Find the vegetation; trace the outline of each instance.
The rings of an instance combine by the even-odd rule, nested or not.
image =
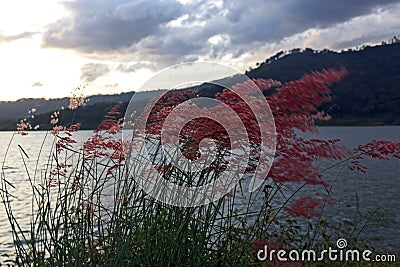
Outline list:
[[[358,50],[347,50],[340,53],[328,50],[318,51],[309,48],[304,50],[297,49],[287,53],[281,52],[259,65],[259,67],[245,73],[253,78],[273,78],[283,81],[287,81],[300,78],[303,73],[326,68],[337,68],[344,67],[348,72],[347,77],[339,84],[332,86],[332,101],[321,106],[320,109],[328,112],[334,119],[327,124],[343,125],[394,124],[400,124],[399,118],[400,112],[400,92],[398,88],[400,81],[400,43],[396,37],[390,44],[385,43],[379,46],[364,46]]]
[[[110,108],[105,118],[90,138],[79,145],[75,138],[81,124],[75,123],[68,127],[61,126],[60,113],[53,113],[50,123],[53,127],[54,142],[52,151],[48,158],[45,172],[37,177],[27,170],[27,177],[32,186],[32,206],[31,223],[26,230],[12,212],[15,200],[11,191],[16,189],[10,180],[2,172],[2,187],[0,191],[13,234],[16,253],[15,262],[20,265],[41,266],[232,266],[264,264],[257,259],[257,252],[266,245],[276,249],[282,248],[311,249],[337,248],[335,243],[338,238],[347,238],[349,248],[362,250],[369,247],[360,239],[358,234],[368,222],[368,217],[358,213],[353,224],[345,224],[334,227],[319,218],[325,206],[330,204],[333,198],[328,185],[321,177],[324,170],[318,169],[314,163],[320,159],[340,160],[347,163],[349,168],[356,171],[365,171],[359,160],[365,157],[384,159],[392,156],[400,158],[400,143],[385,141],[377,141],[360,146],[353,151],[349,151],[336,140],[304,139],[297,135],[298,131],[308,132],[316,130],[313,123],[327,118],[316,108],[330,99],[329,87],[343,78],[346,71],[342,69],[307,74],[298,80],[283,83],[271,80],[254,80],[263,91],[272,91],[266,96],[274,117],[276,129],[276,153],[268,176],[256,177],[267,182],[252,193],[246,191],[250,176],[257,175],[257,166],[264,163],[260,161],[263,141],[262,123],[270,124],[272,120],[258,121],[256,117],[259,110],[254,110],[229,89],[216,96],[218,100],[230,107],[240,118],[248,134],[247,143],[251,156],[246,169],[247,178],[241,179],[233,190],[224,192],[224,188],[215,188],[214,194],[223,192],[222,197],[213,202],[198,206],[172,206],[156,200],[143,190],[137,179],[146,179],[146,173],[133,170],[148,167],[159,174],[159,178],[180,185],[199,185],[212,181],[226,170],[231,143],[223,126],[201,117],[179,130],[179,150],[190,160],[198,159],[202,139],[213,138],[217,149],[216,158],[202,170],[194,173],[174,165],[160,153],[164,123],[172,110],[186,100],[197,96],[196,91],[182,91],[170,92],[156,102],[145,122],[144,144],[149,150],[150,163],[143,158],[132,158],[129,152],[140,144],[121,139],[122,123],[120,119],[122,103]],[[299,197],[297,194],[303,187],[319,185],[323,194]],[[252,92],[246,83],[235,86],[256,103],[261,99],[251,98]],[[83,103],[83,99],[74,97],[69,104],[72,114]],[[27,123],[21,122],[18,127],[19,133],[26,134]],[[298,222],[300,217],[310,223],[305,231]],[[227,114],[224,118],[229,124],[238,118]],[[26,151],[20,146],[22,163],[26,160]],[[210,113],[218,112],[222,105],[210,107]],[[308,262],[291,262],[291,265],[301,266]],[[191,111],[197,113],[199,107],[191,106]],[[264,262],[275,266],[280,262]],[[246,140],[234,140],[242,144]],[[311,262],[317,266],[320,262]]]
[[[347,69],[348,74],[342,82],[331,87],[332,101],[321,105],[318,109],[328,112],[333,119],[320,125],[400,125],[400,92],[398,88],[400,81],[400,45],[399,38],[395,37],[389,41],[373,47],[365,45],[357,49],[351,49],[339,52],[332,51],[325,49],[320,51],[309,48],[303,49],[293,49],[287,52],[282,51],[260,63],[245,73],[251,78],[274,79],[285,82],[298,79],[304,74],[316,70],[322,70],[326,68],[339,69],[343,67]],[[0,130],[13,130],[17,119],[19,120],[25,116],[27,111],[33,107],[37,108],[37,114],[51,113],[68,104],[68,98],[55,100],[35,99],[23,99],[16,102],[0,102]],[[95,129],[101,121],[100,113],[106,114],[103,108],[111,103],[126,102],[126,106],[134,93],[133,92],[116,95],[92,96],[86,105],[88,110],[81,109],[76,116],[89,123],[82,125],[87,129]],[[200,95],[210,97],[223,90],[220,86],[206,83],[189,89],[199,91]],[[49,128],[44,115],[31,124],[42,125],[43,129]],[[140,97],[144,100],[149,99],[155,96],[153,92],[140,92]],[[95,118],[90,118],[94,109],[93,104],[98,104]]]

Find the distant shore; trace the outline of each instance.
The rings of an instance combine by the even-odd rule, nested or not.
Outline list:
[[[332,121],[320,122],[316,123],[316,127],[364,127],[387,126],[400,126],[400,122],[390,123],[385,122],[381,121],[369,121],[371,122],[363,121],[358,122],[350,121],[344,121],[342,120],[338,121],[334,119]],[[86,126],[83,124],[80,129],[83,130],[93,131],[97,129],[97,126],[93,125],[86,125]],[[0,132],[4,132],[17,131],[15,127],[1,127],[0,125]],[[24,130],[27,132],[49,131],[53,129],[46,127],[40,127],[39,129],[35,130]],[[0,124],[1,126],[1,121]]]

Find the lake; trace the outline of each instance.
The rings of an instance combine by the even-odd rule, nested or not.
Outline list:
[[[336,223],[346,219],[350,219],[354,216],[356,209],[356,195],[358,195],[361,210],[371,210],[377,208],[384,208],[392,215],[391,220],[382,225],[376,225],[368,227],[364,230],[363,235],[372,245],[384,251],[400,251],[400,212],[399,208],[400,202],[400,170],[400,160],[393,159],[386,161],[381,161],[368,159],[361,162],[369,168],[366,174],[350,171],[342,166],[335,167],[324,174],[327,181],[333,185],[333,192],[339,202],[334,205],[327,207],[324,213],[324,217],[332,222]],[[17,188],[13,191],[18,199],[13,201],[14,214],[24,224],[29,225],[29,215],[31,211],[31,189],[23,163],[20,149],[18,145],[22,147],[28,156],[27,165],[31,176],[36,172],[39,178],[48,156],[53,141],[52,137],[44,132],[32,132],[25,136],[15,135],[11,132],[0,132],[0,158],[4,162],[3,175]],[[317,137],[325,139],[337,138],[341,139],[343,144],[350,148],[372,140],[400,140],[400,126],[378,126],[376,127],[320,127],[320,132]],[[0,205],[0,262],[5,259],[2,255],[6,253],[12,255],[14,251],[10,229],[3,205]],[[90,135],[92,131],[81,131],[78,136],[82,141]],[[322,162],[321,165],[326,166],[333,163]],[[35,168],[39,157],[39,168]],[[7,158],[3,158],[8,148]]]

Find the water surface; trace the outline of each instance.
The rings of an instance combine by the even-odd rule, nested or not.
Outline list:
[[[324,213],[325,218],[335,223],[352,218],[356,211],[356,195],[358,196],[360,206],[363,211],[379,208],[385,208],[392,216],[392,221],[388,222],[383,225],[370,226],[365,229],[363,235],[371,244],[383,250],[390,251],[400,251],[400,230],[398,226],[400,221],[400,190],[399,186],[400,180],[400,160],[393,159],[386,161],[368,159],[361,162],[369,168],[366,174],[350,171],[342,165],[325,172],[324,177],[332,186],[333,193],[338,200],[336,205],[327,207]],[[14,210],[14,215],[20,220],[21,224],[29,225],[31,209],[31,200],[32,190],[29,182],[28,175],[32,177],[41,177],[46,168],[49,153],[54,141],[52,136],[44,132],[33,132],[26,136],[15,135],[11,132],[0,132],[0,158],[4,165],[3,174],[15,187],[12,192],[18,198],[12,202]],[[374,140],[400,140],[400,127],[394,126],[381,126],[377,127],[321,127],[317,137],[325,139],[339,138],[349,148]],[[3,205],[0,205],[0,255],[7,253],[13,255],[13,250],[12,238],[10,228]],[[78,137],[83,140],[91,135],[91,131],[81,131]],[[321,166],[329,166],[333,162],[321,162]],[[306,188],[304,192],[311,192],[314,188]],[[25,159],[28,171],[24,168],[23,159]],[[0,257],[0,262],[5,259]],[[313,134],[308,137],[315,137]]]

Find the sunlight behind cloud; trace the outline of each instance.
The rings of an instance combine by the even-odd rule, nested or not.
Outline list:
[[[66,52],[61,53],[55,49],[40,49],[40,38],[36,37],[32,39],[25,39],[2,45],[0,51],[0,57],[2,61],[0,64],[0,73],[2,73],[1,84],[2,92],[0,100],[15,100],[19,98],[40,97],[51,98],[69,95],[73,88],[79,85],[79,69],[83,60],[79,56]],[[38,87],[31,86],[39,80],[44,86]]]
[[[61,1],[45,0],[39,1],[18,0],[0,2],[0,69],[2,93],[0,100],[14,100],[24,97],[67,97],[74,88],[88,81],[87,94],[117,93],[136,90],[155,73],[168,66],[193,61],[211,61],[224,64],[244,72],[279,51],[286,51],[294,48],[333,49],[339,50],[368,43],[375,44],[399,34],[400,30],[398,14],[400,9],[400,2],[393,0],[365,0],[362,5],[342,0],[333,4],[320,0],[311,2],[307,0],[289,1],[269,1],[253,0],[246,2],[169,0],[157,1],[131,0],[105,1],[77,0]],[[31,86],[39,81],[43,86]]]
[[[13,35],[28,31],[41,32],[43,27],[47,25],[48,23],[56,20],[60,17],[69,14],[60,3],[62,1],[46,0],[35,1],[17,0],[13,1],[5,1],[1,3],[0,14],[0,29],[4,34]]]

